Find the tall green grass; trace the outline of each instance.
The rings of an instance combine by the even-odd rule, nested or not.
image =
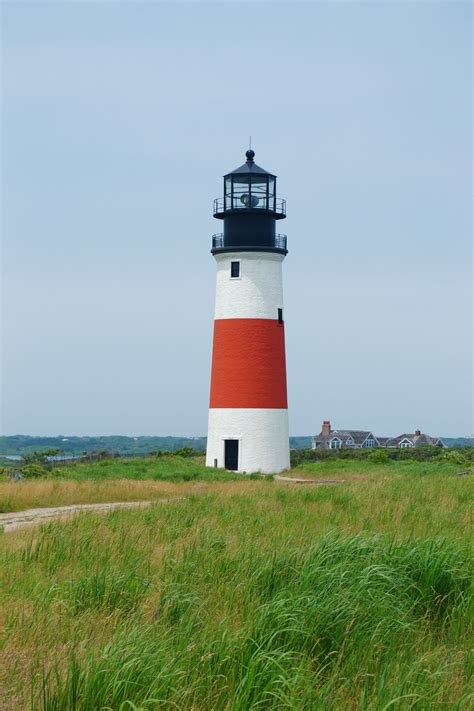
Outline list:
[[[473,491],[469,480],[445,476],[433,479],[433,493],[426,478],[396,480],[382,493],[376,486],[366,491],[354,488],[282,489],[271,483],[249,483],[249,493],[191,496],[188,500],[145,510],[114,511],[104,517],[85,515],[73,521],[52,523],[13,539],[5,535],[0,555],[0,593],[6,632],[2,637],[3,681],[13,708],[26,707],[27,696],[34,711],[114,709],[335,709],[469,709],[472,705],[471,609],[472,555],[464,523],[470,500],[459,501],[459,494]],[[392,500],[403,500],[404,521]],[[431,507],[433,515],[424,525],[420,519]],[[418,506],[406,509],[412,491]],[[455,504],[458,528],[449,509]],[[365,510],[372,496],[372,511]]]
[[[113,479],[133,479],[162,481],[185,482],[197,480],[206,481],[227,481],[243,476],[236,473],[232,474],[220,469],[205,468],[203,457],[164,456],[155,458],[105,459],[95,462],[82,462],[72,463],[65,467],[58,467],[54,472],[55,477],[78,481]]]
[[[141,708],[265,708],[372,708],[421,708],[467,702],[467,687],[453,700],[451,675],[456,669],[455,661],[444,657],[462,639],[468,596],[469,564],[460,548],[442,541],[425,543],[413,541],[402,543],[360,536],[349,538],[328,534],[304,552],[298,549],[269,556],[253,550],[230,553],[220,539],[197,541],[183,550],[180,560],[167,560],[158,584],[161,590],[154,621],[125,621],[101,649],[81,657],[74,649],[63,672],[54,667],[42,683],[42,709],[122,709],[127,701]],[[110,578],[110,591],[116,586]]]

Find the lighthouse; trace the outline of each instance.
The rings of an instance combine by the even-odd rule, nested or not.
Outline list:
[[[254,151],[250,149],[242,166],[224,176],[224,195],[214,201],[214,217],[223,221],[223,232],[212,237],[212,251],[217,267],[215,312],[206,465],[244,472],[276,473],[289,468],[289,443],[285,351],[282,264],[287,252],[287,237],[276,232],[276,221],[286,218],[286,201],[276,196],[276,177],[256,164]]]

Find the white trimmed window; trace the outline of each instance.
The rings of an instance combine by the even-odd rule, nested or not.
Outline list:
[[[338,438],[334,438],[329,441],[329,448],[332,449],[337,449],[342,447],[342,441]]]

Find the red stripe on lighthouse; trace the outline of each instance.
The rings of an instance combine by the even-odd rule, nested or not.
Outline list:
[[[219,319],[214,322],[214,333],[210,404],[210,408],[270,408],[287,409],[287,401],[284,326],[276,320],[268,319]]]

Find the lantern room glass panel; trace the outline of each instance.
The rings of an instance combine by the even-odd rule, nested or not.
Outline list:
[[[228,210],[232,209],[232,180],[231,176],[226,176],[224,182],[224,210]]]
[[[232,209],[246,209],[250,207],[250,176],[247,174],[240,175],[232,175]]]
[[[276,195],[275,186],[276,180],[274,176],[268,175],[268,209],[274,211],[276,208]]]
[[[252,175],[250,178],[250,192],[251,208],[268,209],[268,175]]]

